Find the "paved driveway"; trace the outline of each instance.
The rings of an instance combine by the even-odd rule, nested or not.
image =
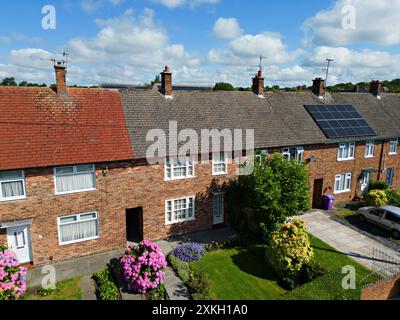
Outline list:
[[[319,211],[315,211],[306,214],[301,217],[306,223],[308,228],[309,233],[315,236],[333,247],[337,250],[347,255],[368,268],[375,271],[393,266],[393,260],[400,264],[400,257],[399,253],[372,239],[356,231],[333,220],[325,214]]]

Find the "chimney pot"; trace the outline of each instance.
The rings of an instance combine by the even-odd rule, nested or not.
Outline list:
[[[56,80],[57,90],[57,94],[61,96],[66,96],[67,94],[66,74],[67,72],[66,66],[60,62],[59,62],[54,66],[55,70]]]
[[[323,97],[325,94],[325,81],[323,78],[319,77],[314,80],[313,79],[313,84],[312,91],[315,95],[319,97]]]
[[[253,79],[253,85],[252,90],[253,88],[253,93],[259,97],[264,97],[264,79],[262,69],[260,69],[257,74]]]
[[[165,66],[164,71],[161,73],[162,83],[161,89],[163,94],[167,97],[171,97],[172,95],[173,90],[172,87],[172,74],[171,69],[167,66]]]

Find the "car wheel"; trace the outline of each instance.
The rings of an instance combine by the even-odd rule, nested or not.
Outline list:
[[[400,239],[400,232],[397,230],[393,230],[392,233],[393,238],[396,239]]]
[[[366,217],[364,215],[360,215],[359,218],[361,222],[365,222],[366,221]]]

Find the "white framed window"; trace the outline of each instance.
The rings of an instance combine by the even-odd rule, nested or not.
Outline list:
[[[191,221],[195,219],[195,196],[190,196],[192,197],[187,197],[183,198],[167,200],[166,203],[166,224],[172,224],[179,223],[187,221]]]
[[[353,160],[355,156],[355,142],[351,142],[349,143],[340,143],[339,145],[338,154],[338,158],[337,156],[338,161],[351,160]]]
[[[366,158],[370,158],[374,157],[374,151],[375,145],[373,141],[367,141],[366,144],[365,156]]]
[[[283,157],[288,159],[289,161],[293,159],[294,159],[299,163],[304,160],[304,147],[298,147],[294,148],[284,148],[282,149],[282,153]]]
[[[213,154],[212,165],[212,174],[215,175],[220,175],[227,174],[228,172],[228,153],[222,152],[218,153]]]
[[[72,166],[58,167],[54,168],[55,184],[55,190],[56,194],[64,194],[87,191],[96,190],[96,180],[95,165],[90,164],[88,165],[80,165]]]
[[[6,201],[22,199],[26,199],[26,191],[24,171],[19,170],[17,171],[8,171],[0,172],[0,201]]]
[[[337,193],[347,192],[351,191],[351,185],[352,175],[351,173],[348,173],[344,174],[339,174],[335,176],[334,192]]]
[[[57,218],[59,239],[59,245],[65,245],[85,241],[94,240],[99,238],[99,229],[98,216],[97,212],[91,212],[79,214],[66,216]]]
[[[172,180],[185,179],[194,177],[195,173],[195,169],[194,160],[192,157],[186,157],[183,161],[179,161],[179,158],[168,159],[166,160],[165,169],[165,180]]]
[[[391,141],[390,139],[389,146],[389,155],[392,155],[397,154],[398,140],[399,139],[392,139]]]

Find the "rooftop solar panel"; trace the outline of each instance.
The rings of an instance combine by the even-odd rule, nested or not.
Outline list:
[[[374,136],[377,134],[354,108],[352,105],[305,105],[305,107],[321,129],[328,138],[362,137],[367,136]]]

